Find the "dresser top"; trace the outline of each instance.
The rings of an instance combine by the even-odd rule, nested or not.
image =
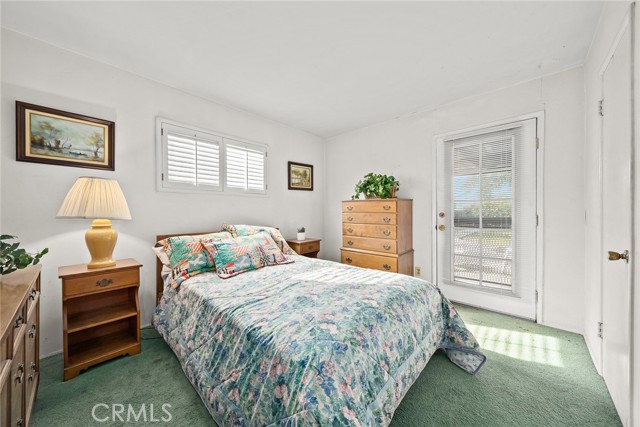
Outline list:
[[[103,268],[91,269],[87,268],[87,264],[78,264],[59,267],[58,274],[60,278],[90,275],[106,271],[114,271],[140,267],[143,265],[132,258],[117,260],[115,266]]]
[[[31,266],[0,277],[0,338],[4,336],[12,321],[19,309],[27,298],[29,290],[37,278],[41,270],[41,264]]]

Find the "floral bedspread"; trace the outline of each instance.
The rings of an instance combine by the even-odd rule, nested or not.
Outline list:
[[[447,299],[430,283],[408,276],[366,269],[292,255],[296,263],[265,268],[224,280],[218,278],[215,273],[204,273],[188,279],[176,290],[166,287],[164,295],[154,314],[153,324],[176,354],[188,378],[201,397],[215,421],[222,426],[387,426],[395,410],[434,352],[441,347],[453,362],[469,373],[475,374],[486,360],[477,343]]]

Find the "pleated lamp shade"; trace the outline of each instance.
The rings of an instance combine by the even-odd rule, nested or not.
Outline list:
[[[97,218],[131,220],[131,215],[125,197],[117,181],[112,179],[107,179],[92,177],[80,177],[71,188],[57,214],[57,218]]]
[[[85,235],[85,240],[92,258],[87,268],[91,269],[112,267],[117,264],[111,257],[117,241],[117,231],[112,228],[110,219],[120,219],[131,220],[131,215],[124,194],[116,180],[91,177],[79,177],[66,196],[57,214],[57,218],[88,218],[93,219],[91,227]]]

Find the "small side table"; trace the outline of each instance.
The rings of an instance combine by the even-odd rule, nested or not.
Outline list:
[[[291,240],[287,240],[287,242],[292,249],[297,253],[304,256],[311,258],[317,258],[317,255],[320,250],[320,245],[321,239],[316,239],[311,238],[303,240],[297,240],[293,239]]]
[[[97,269],[87,269],[86,264],[59,267],[59,276],[62,280],[64,349],[64,381],[72,379],[91,366],[125,354],[134,355],[140,353],[140,313],[138,297],[141,264],[133,259],[116,260],[116,266]]]

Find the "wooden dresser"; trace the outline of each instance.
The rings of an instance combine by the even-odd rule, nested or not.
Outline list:
[[[23,427],[28,426],[39,382],[39,321],[40,277],[41,265],[27,267],[5,276],[1,277],[0,292],[0,427]]]
[[[350,200],[342,202],[342,227],[343,239],[341,251],[341,263],[409,275],[413,275],[412,220],[412,199],[370,199],[368,200]]]

